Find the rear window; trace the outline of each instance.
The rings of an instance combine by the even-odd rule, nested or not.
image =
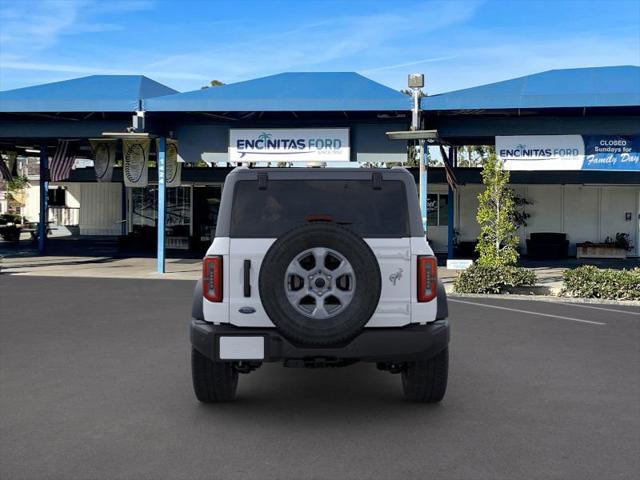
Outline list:
[[[409,236],[409,227],[406,192],[403,182],[394,180],[382,181],[382,189],[374,189],[371,180],[269,180],[266,189],[260,190],[256,181],[239,181],[235,186],[230,232],[231,237],[257,237],[270,238],[277,237],[294,227],[303,224],[311,219],[326,219],[347,226],[362,237],[402,237]]]

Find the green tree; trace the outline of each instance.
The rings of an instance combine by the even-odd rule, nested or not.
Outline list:
[[[479,205],[476,217],[481,229],[476,249],[479,253],[478,264],[484,266],[506,266],[516,264],[519,256],[517,248],[519,242],[516,232],[518,227],[513,220],[515,213],[515,204],[512,190],[507,186],[510,178],[510,173],[502,168],[502,162],[498,160],[495,154],[490,154],[484,164],[482,175],[485,190],[478,196]]]
[[[417,142],[412,142],[408,145],[407,152],[407,160],[404,166],[408,168],[413,167],[419,167],[420,163],[420,159],[417,156],[417,148],[418,150]]]
[[[223,82],[216,79],[215,79],[211,81],[209,85],[204,85],[206,86],[201,87],[201,89],[206,89],[212,87],[217,87],[225,85]]]
[[[16,176],[6,182],[6,190],[5,197],[8,202],[8,208],[10,212],[20,213],[26,202],[25,194],[25,190],[30,187],[29,181],[27,176]]]
[[[458,147],[458,167],[481,167],[490,155],[495,155],[495,146],[475,145],[469,145],[465,146]]]
[[[419,160],[416,155],[417,147],[411,143],[407,146],[407,160],[404,162],[390,162],[386,164],[381,162],[363,162],[362,165],[363,168],[381,168],[386,167],[390,168],[400,166],[407,168],[415,168],[419,167]],[[431,165],[431,161],[428,153],[427,152],[428,157],[429,165]]]

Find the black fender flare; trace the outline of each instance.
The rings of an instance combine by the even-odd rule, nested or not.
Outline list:
[[[204,320],[203,307],[203,294],[202,279],[199,279],[196,284],[193,295],[192,300],[192,308],[191,315],[193,319],[200,320]]]
[[[436,320],[440,320],[448,318],[448,304],[446,292],[443,282],[438,278],[437,289],[437,309]]]

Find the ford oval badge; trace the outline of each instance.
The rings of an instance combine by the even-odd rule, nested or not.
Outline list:
[[[245,307],[241,307],[239,310],[240,313],[245,314],[252,314],[256,312],[256,309],[252,307],[246,306]]]

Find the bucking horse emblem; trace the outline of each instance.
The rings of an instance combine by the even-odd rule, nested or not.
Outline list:
[[[403,269],[401,268],[400,267],[397,271],[389,275],[389,279],[393,285],[394,286],[395,286],[397,281],[402,278]]]

